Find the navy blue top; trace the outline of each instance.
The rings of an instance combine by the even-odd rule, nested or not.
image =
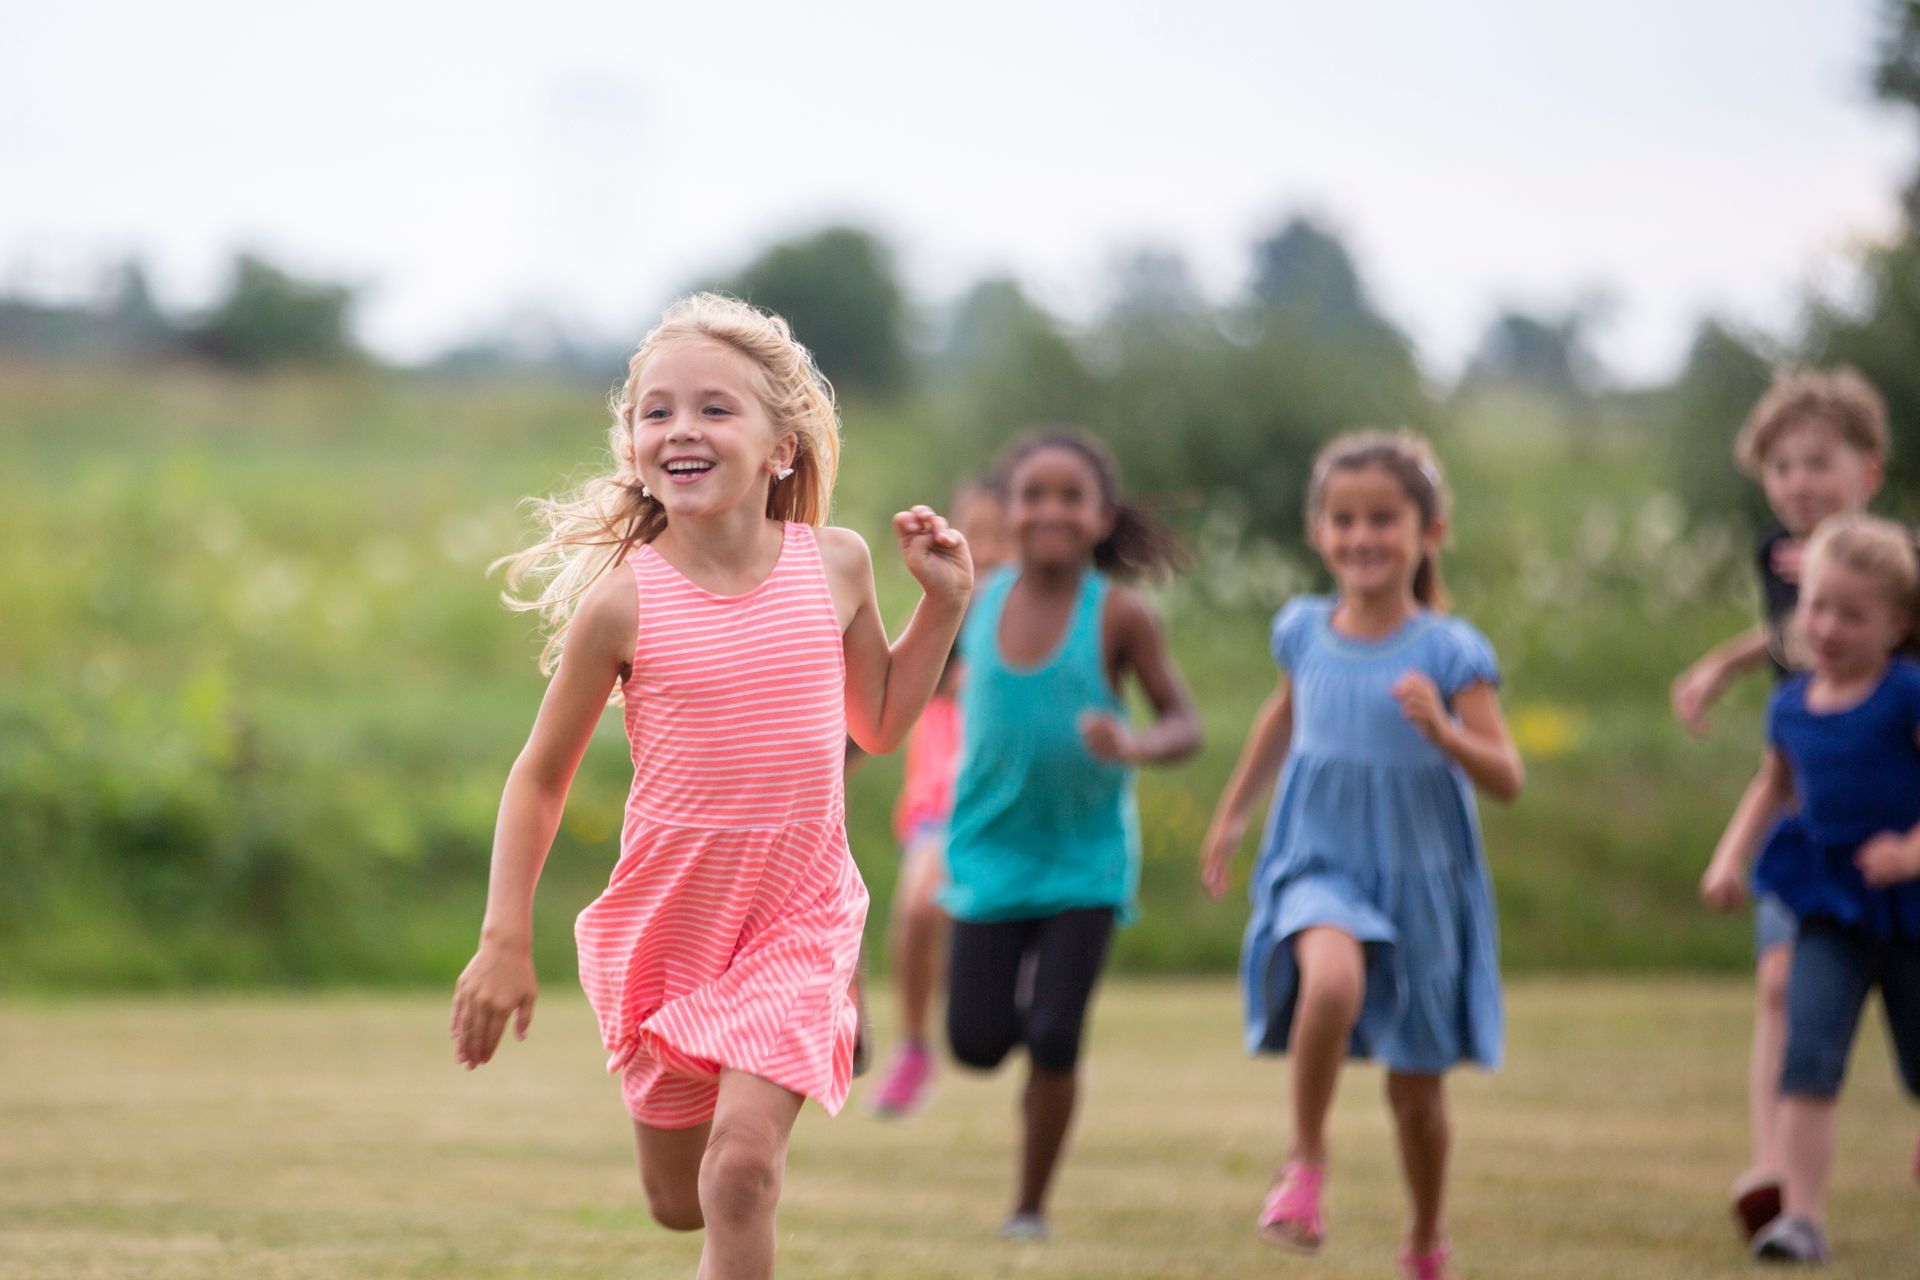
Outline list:
[[[1920,880],[1909,880],[1884,889],[1869,889],[1852,859],[1863,841],[1883,832],[1904,835],[1920,824],[1920,662],[1896,657],[1875,689],[1855,707],[1828,712],[1810,710],[1805,700],[1812,676],[1803,673],[1783,681],[1768,705],[1768,738],[1790,768],[1809,848],[1804,855],[1764,868],[1765,887],[1777,893],[1802,917],[1821,917],[1867,928],[1878,936],[1920,937]]]

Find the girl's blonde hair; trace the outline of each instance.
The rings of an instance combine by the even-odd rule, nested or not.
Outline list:
[[[1418,510],[1423,530],[1449,515],[1451,499],[1439,461],[1428,441],[1410,430],[1363,430],[1341,434],[1326,445],[1315,458],[1307,491],[1306,520],[1309,538],[1322,509],[1326,481],[1335,472],[1378,468],[1386,471],[1398,481]],[[1444,611],[1449,600],[1441,577],[1437,553],[1424,554],[1417,566],[1412,589],[1416,599],[1431,610]]]
[[[1896,522],[1860,513],[1843,513],[1824,520],[1811,537],[1804,558],[1802,581],[1810,581],[1819,568],[1829,564],[1841,565],[1875,580],[1910,632],[1920,608],[1920,552],[1912,532]]]
[[[777,435],[792,434],[798,439],[790,476],[770,485],[767,517],[821,526],[827,520],[840,454],[839,418],[832,388],[783,318],[731,297],[701,291],[673,303],[630,358],[626,378],[609,400],[613,418],[607,439],[613,467],[563,496],[530,499],[537,521],[547,532],[542,541],[494,563],[507,565],[505,603],[516,611],[538,611],[548,634],[539,668],[550,675],[579,600],[604,573],[622,562],[635,547],[653,540],[667,527],[665,508],[644,492],[633,449],[632,418],[646,362],[664,349],[703,340],[736,351],[752,365],[756,391]],[[514,593],[529,578],[539,581],[538,594],[523,596]]]

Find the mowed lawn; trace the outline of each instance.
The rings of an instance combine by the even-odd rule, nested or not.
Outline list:
[[[428,996],[342,996],[0,1003],[0,1275],[12,1280],[97,1277],[653,1277],[691,1274],[699,1243],[649,1223],[635,1176],[630,1132],[583,1003],[555,973],[529,1039],[473,1075],[456,1069],[444,1040],[444,1003]],[[795,1134],[780,1225],[782,1275],[797,1277],[1391,1277],[1402,1206],[1376,1069],[1353,1070],[1338,1107],[1329,1250],[1313,1261],[1279,1256],[1258,1243],[1250,1226],[1284,1130],[1284,1066],[1241,1056],[1234,991],[1227,981],[1110,983],[1097,1006],[1082,1122],[1054,1200],[1052,1245],[1005,1245],[993,1233],[1009,1198],[1017,1069],[981,1081],[947,1074],[931,1107],[906,1125],[868,1119],[860,1092],[838,1121],[809,1107]],[[1723,1211],[1722,1192],[1744,1156],[1742,1083],[1750,998],[1740,983],[1527,980],[1510,989],[1509,1066],[1499,1074],[1461,1073],[1452,1084],[1458,1139],[1452,1222],[1463,1277],[1704,1277],[1749,1275]],[[1858,1050],[1845,1104],[1833,1210],[1834,1276],[1920,1276],[1920,1190],[1907,1171],[1920,1116],[1895,1089],[1877,1006]]]

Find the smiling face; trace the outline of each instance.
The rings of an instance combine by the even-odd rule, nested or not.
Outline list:
[[[730,347],[703,339],[669,344],[647,359],[636,390],[630,430],[637,474],[671,518],[710,515],[749,503],[754,511],[765,510],[767,489],[779,469],[790,464],[798,441],[792,433],[778,433],[758,392],[761,380],[753,362]]]
[[[1799,636],[1818,672],[1840,678],[1876,669],[1902,640],[1907,625],[1887,585],[1875,575],[1838,561],[1824,560],[1811,566],[1811,576],[1803,583],[1795,620]]]
[[[1768,446],[1760,464],[1760,479],[1770,510],[1793,537],[1804,538],[1826,517],[1863,507],[1880,485],[1880,464],[1846,442],[1839,430],[1820,417],[1805,417],[1780,432]]]
[[[1420,508],[1400,478],[1385,466],[1367,465],[1335,468],[1326,475],[1311,526],[1312,542],[1334,577],[1341,595],[1350,598],[1379,598],[1401,593],[1411,594],[1415,573],[1423,556],[1435,552],[1444,536],[1444,521],[1424,524]]]
[[[1009,478],[1007,520],[1023,563],[1035,567],[1058,568],[1076,567],[1091,560],[1095,548],[1112,532],[1115,517],[1094,464],[1070,447],[1044,444],[1017,461]]]

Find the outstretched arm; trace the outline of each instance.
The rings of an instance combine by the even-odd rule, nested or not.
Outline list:
[[[1769,746],[1721,837],[1699,886],[1702,899],[1716,910],[1735,911],[1745,900],[1748,869],[1768,829],[1790,803],[1794,795],[1791,775],[1780,752]]]
[[[820,544],[843,628],[846,663],[846,700],[849,736],[861,750],[874,754],[888,754],[902,742],[938,685],[961,622],[972,585],[971,561],[964,538],[928,507],[916,507],[893,518],[903,560],[925,593],[899,640],[889,646],[876,600],[871,561],[865,542],[849,529],[821,528]]]
[[[509,773],[496,824],[486,909],[479,946],[457,982],[449,1028],[458,1060],[470,1070],[490,1060],[510,1018],[524,1039],[538,991],[531,957],[532,905],[536,885],[562,814],[570,785],[615,683],[633,655],[637,608],[632,584],[618,567],[590,589],[571,624],[556,673],[548,687],[529,738]]]
[[[1293,720],[1290,679],[1283,675],[1274,693],[1266,700],[1255,720],[1234,771],[1216,807],[1202,850],[1201,878],[1204,889],[1217,900],[1228,887],[1230,861],[1244,838],[1253,802],[1261,791],[1271,786],[1289,749]]]
[[[1669,691],[1672,714],[1697,736],[1705,736],[1708,729],[1707,712],[1737,678],[1765,664],[1769,651],[1768,634],[1764,627],[1755,625],[1709,651],[1676,678]]]

